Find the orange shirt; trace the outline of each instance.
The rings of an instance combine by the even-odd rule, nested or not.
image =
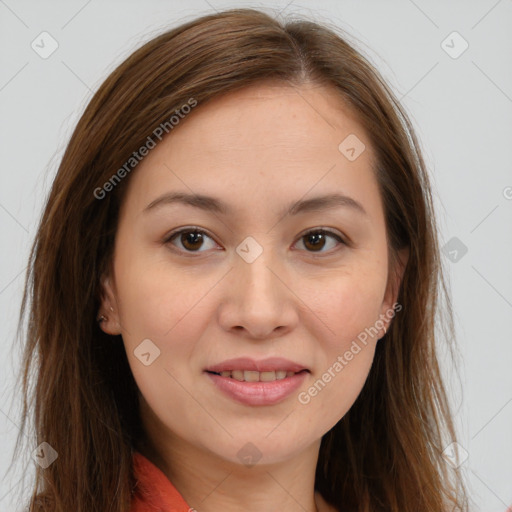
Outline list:
[[[189,507],[179,492],[161,470],[139,452],[135,451],[133,457],[134,473],[138,482],[135,493],[132,500],[131,512],[194,512],[193,508]]]

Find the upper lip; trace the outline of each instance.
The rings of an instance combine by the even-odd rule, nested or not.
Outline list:
[[[208,367],[204,370],[207,371],[219,373],[223,371],[239,370],[256,371],[261,372],[283,370],[297,372],[304,370],[308,370],[304,365],[284,358],[276,357],[260,360],[256,360],[246,357],[241,357],[227,360]]]

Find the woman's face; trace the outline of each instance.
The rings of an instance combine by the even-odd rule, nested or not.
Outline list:
[[[131,368],[142,397],[141,414],[148,430],[158,439],[174,440],[239,464],[251,459],[263,464],[285,460],[312,446],[343,417],[355,401],[367,377],[377,341],[388,327],[396,297],[388,280],[388,252],[383,207],[371,165],[374,157],[366,133],[331,89],[315,86],[290,87],[265,84],[250,87],[199,106],[154,147],[133,172],[120,213],[111,277],[102,281],[107,292],[103,310],[109,319],[101,327],[112,335],[121,333]],[[249,358],[233,376],[215,376],[205,370],[233,358]],[[284,358],[273,367],[261,364],[266,358]],[[273,382],[295,363],[294,375]],[[190,201],[170,200],[171,194],[186,194]],[[335,195],[350,197],[329,201],[320,198]],[[266,382],[240,382],[239,378]],[[179,229],[186,232],[170,236]]]

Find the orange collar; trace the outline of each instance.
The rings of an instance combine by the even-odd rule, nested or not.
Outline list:
[[[133,462],[135,478],[138,482],[132,499],[131,512],[188,512],[192,510],[178,491],[161,470],[157,467],[148,459],[136,450],[133,455]]]

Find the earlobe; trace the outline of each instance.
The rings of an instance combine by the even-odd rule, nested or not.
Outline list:
[[[112,335],[117,335],[121,334],[120,324],[118,316],[118,310],[114,290],[109,276],[102,276],[100,281],[101,291],[101,304],[96,319],[101,330],[107,334]]]

